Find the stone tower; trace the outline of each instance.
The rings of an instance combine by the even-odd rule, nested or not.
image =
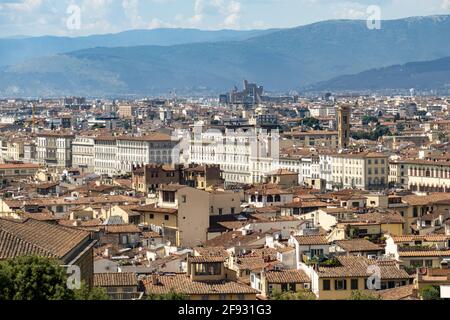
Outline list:
[[[338,107],[338,138],[339,148],[340,150],[349,148],[350,137],[351,133],[350,128],[351,110],[351,106],[349,105],[343,105]]]

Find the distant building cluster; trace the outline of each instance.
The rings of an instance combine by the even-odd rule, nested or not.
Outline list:
[[[108,100],[73,97],[54,99],[0,100],[0,260],[34,254],[58,259],[63,266],[79,266],[82,279],[91,287],[103,287],[113,300],[130,300],[177,292],[193,300],[270,300],[285,295],[301,294],[318,300],[347,300],[358,294],[386,300],[423,300],[423,290],[431,286],[437,290],[440,298],[450,298],[450,143],[450,97],[392,96],[341,96],[329,94],[315,98],[265,96],[263,87],[245,81],[243,91],[236,89],[218,98],[180,98],[129,100]]]

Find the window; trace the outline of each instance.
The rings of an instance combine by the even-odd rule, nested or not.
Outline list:
[[[163,200],[164,202],[173,203],[175,202],[175,192],[170,192],[164,191],[163,194]]]
[[[207,276],[220,275],[221,273],[221,264],[219,263],[206,263],[202,264],[198,263],[200,264],[195,264],[195,275],[203,276]]]
[[[150,219],[154,219],[154,214],[150,214]]]
[[[413,267],[417,268],[418,267],[422,267],[423,265],[423,261],[421,260],[411,260],[410,262],[410,266]]]
[[[346,279],[341,279],[339,280],[335,280],[335,290],[346,290],[347,288],[347,283]]]
[[[331,285],[330,280],[323,280],[323,289],[324,291],[328,291],[331,290]]]
[[[351,279],[351,290],[359,290],[358,285],[358,279]]]
[[[223,214],[223,208],[219,208],[218,211],[220,216],[221,215]]]
[[[185,203],[187,202],[187,197],[188,196],[184,195],[182,197],[182,202]]]
[[[226,300],[226,294],[220,294],[219,296],[219,300]]]
[[[231,214],[233,214],[234,216],[235,212],[235,208],[231,208]]]
[[[115,287],[108,287],[107,290],[108,293],[117,293],[117,288]]]
[[[413,212],[413,217],[418,217],[418,212],[417,207],[414,207]]]
[[[315,257],[315,256],[319,257],[323,255],[324,251],[323,249],[311,249],[311,257]]]
[[[169,221],[169,215],[165,215],[164,218],[165,221]]]
[[[273,285],[271,284],[269,284],[268,287],[269,294],[271,295],[273,291]]]

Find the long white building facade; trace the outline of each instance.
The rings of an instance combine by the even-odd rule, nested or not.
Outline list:
[[[172,162],[172,154],[174,147],[178,142],[173,140],[170,136],[158,133],[141,136],[103,136],[95,138],[94,153],[94,171],[99,174],[114,175],[131,173],[133,166],[151,164],[149,163],[163,164]]]
[[[204,132],[202,130],[194,129],[190,145],[189,162],[204,165],[219,165],[223,173],[223,178],[226,184],[251,184],[264,182],[268,174],[275,169],[274,163],[273,159],[278,157],[279,149],[277,132],[268,132],[260,128],[252,126],[247,127],[216,129],[210,129]]]

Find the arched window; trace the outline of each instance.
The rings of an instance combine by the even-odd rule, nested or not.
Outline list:
[[[426,178],[427,177],[430,177],[431,175],[431,173],[429,169],[427,169],[425,173]]]
[[[275,198],[275,202],[281,202],[281,196],[280,195],[276,195]]]
[[[269,195],[267,198],[267,202],[269,203],[273,203],[274,199],[272,195]]]
[[[253,195],[251,197],[251,202],[256,202],[256,197],[257,196]]]

